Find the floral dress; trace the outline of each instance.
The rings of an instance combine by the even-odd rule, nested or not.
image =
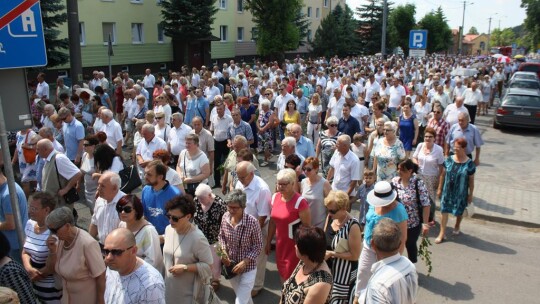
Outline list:
[[[18,155],[18,161],[20,173],[22,175],[21,182],[27,182],[36,181],[37,179],[36,162],[30,164],[26,162],[23,152],[22,146],[25,142],[30,142],[32,138],[36,133],[30,130],[24,135],[19,131],[16,135],[16,152]]]
[[[374,148],[374,154],[376,158],[377,162],[377,181],[386,181],[390,182],[393,177],[397,175],[397,166],[401,160],[404,160],[406,156],[405,151],[403,145],[400,140],[396,139],[395,143],[391,146],[384,145],[384,141],[379,142]]]
[[[266,131],[261,134],[257,132],[259,140],[258,143],[258,152],[269,151],[273,151],[274,145],[274,137],[272,128],[268,128]],[[261,128],[267,125],[273,112],[272,110],[265,112],[261,110],[259,113],[259,125]]]
[[[456,216],[462,215],[467,205],[469,182],[469,176],[474,175],[476,167],[473,161],[469,159],[464,163],[457,163],[451,155],[445,161],[443,165],[446,171],[441,200],[441,213],[451,213]]]
[[[193,198],[196,204],[196,211],[194,219],[194,222],[203,233],[211,245],[217,243],[223,216],[227,210],[227,205],[220,197],[216,195],[215,198],[210,207],[206,212],[202,209],[202,206],[199,201],[197,197]]]
[[[292,274],[284,283],[282,289],[281,303],[292,304],[299,304],[304,303],[306,296],[305,289],[320,282],[331,284],[333,283],[332,275],[326,271],[320,270],[311,273],[307,279],[303,282],[299,284],[296,281],[295,277],[298,272],[303,268],[304,263],[300,261],[294,270]],[[331,293],[329,293],[327,298],[324,303],[330,303],[330,299]]]

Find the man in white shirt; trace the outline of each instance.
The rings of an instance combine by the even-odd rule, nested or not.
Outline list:
[[[466,89],[465,93],[464,94],[464,105],[467,109],[469,113],[470,119],[470,124],[474,124],[477,111],[478,102],[482,102],[483,100],[483,96],[481,90],[480,91],[477,87],[477,83],[476,82],[472,82],[470,88]]]
[[[98,77],[101,83],[101,86],[105,92],[109,92],[108,91],[110,87],[110,84],[107,78],[105,78],[105,73],[103,71],[99,71],[101,72],[98,72]]]
[[[351,138],[347,135],[339,135],[336,145],[336,149],[329,163],[330,167],[327,177],[327,180],[333,180],[332,185],[332,190],[341,190],[347,193],[350,197],[354,197],[356,194],[356,186],[361,179],[362,181],[362,176],[360,170],[360,162],[357,156],[350,150]]]
[[[220,78],[212,77],[212,79],[207,82],[207,86],[204,90],[204,94],[206,99],[211,103],[213,103],[214,99],[215,96],[220,95],[220,91],[218,87],[214,86],[214,81],[218,82],[216,81]]]
[[[456,81],[456,85],[453,90],[452,97],[453,95],[454,100],[458,97],[462,97],[464,93],[467,88],[466,87],[462,85],[462,81],[459,77]]]
[[[339,120],[342,116],[342,112],[343,106],[345,103],[345,98],[346,97],[342,96],[342,92],[340,88],[336,88],[333,92],[334,93],[334,97],[330,98],[330,99],[327,112],[329,112],[329,115],[327,115],[326,119],[331,116],[335,117]]]
[[[225,106],[222,101],[217,102],[215,107],[217,112],[216,116],[211,117],[211,126],[210,130],[213,132],[215,153],[214,151],[214,173],[215,187],[221,187],[221,172],[219,168],[223,163],[227,157],[229,153],[229,148],[227,144],[228,134],[229,125],[233,123],[233,118],[229,115],[225,114]]]
[[[107,237],[104,244],[105,260],[105,264],[108,266],[106,272],[106,287],[104,297],[105,303],[116,303],[131,304],[146,303],[165,304],[165,286],[163,277],[158,270],[137,255],[138,250],[134,233],[125,228],[119,228],[112,231]]]
[[[152,101],[154,88],[156,80],[154,74],[153,76],[150,69],[146,69],[145,71],[145,75],[143,79],[143,87],[148,91],[149,95],[148,100],[149,104],[153,104]]]
[[[162,149],[167,150],[167,145],[165,141],[159,137],[155,135],[155,127],[151,124],[144,124],[141,130],[141,135],[143,138],[137,147],[136,154],[137,161],[140,167],[145,168],[147,164],[153,160],[153,153],[157,150]]]
[[[205,153],[209,160],[209,164],[212,171],[213,169],[215,145],[213,136],[211,132],[203,127],[203,122],[202,118],[197,116],[193,118],[192,123],[193,129],[189,132],[192,134],[196,134],[199,138],[199,149]]]
[[[218,79],[223,77],[223,75],[219,70],[219,68],[216,64],[213,68],[212,76],[211,76],[212,78],[216,77]]]
[[[49,91],[49,86],[45,81],[45,77],[46,77],[45,73],[39,73],[37,77],[38,85],[37,84],[36,92],[33,98],[38,98],[44,101],[48,101],[49,99],[50,92]]]
[[[302,164],[304,162],[305,158],[300,154],[296,152],[296,139],[293,137],[286,137],[281,141],[281,145],[282,151],[278,157],[278,159],[276,163],[277,169],[279,171],[285,168],[285,161],[288,155],[295,154],[300,158]]]
[[[463,106],[464,102],[464,97],[459,97],[455,99],[455,103],[448,105],[449,106],[444,109],[443,117],[450,127],[455,124],[458,123],[458,117],[459,113],[467,113],[468,115],[468,109]]]
[[[243,161],[236,165],[236,174],[238,179],[235,188],[244,191],[246,194],[246,206],[244,211],[248,214],[258,219],[261,228],[262,238],[264,240],[266,239],[268,231],[268,220],[270,216],[271,209],[270,205],[271,203],[272,193],[267,183],[260,177],[255,175],[255,167],[251,162]],[[252,292],[252,297],[257,295],[263,288],[267,261],[267,254],[262,250],[257,259],[257,272],[254,286]]]
[[[95,70],[93,72],[93,79],[89,81],[88,85],[90,90],[95,91],[95,89],[97,86],[101,86],[101,81],[99,78],[99,71]]]
[[[416,303],[416,299],[418,290],[418,276],[414,264],[409,261],[409,259],[401,255],[399,251],[401,240],[401,231],[397,223],[389,218],[382,218],[377,224],[373,230],[371,242],[371,248],[375,251],[378,261],[371,268],[372,274],[366,287],[359,296],[356,296],[354,303],[370,304],[381,303],[392,303],[411,304]]]
[[[431,102],[432,104],[436,102],[440,103],[443,108],[445,108],[452,103],[451,102],[449,95],[444,92],[444,89],[442,85],[438,85],[436,88],[436,91],[433,95],[431,99]]]
[[[369,76],[369,81],[366,82],[364,89],[364,100],[368,107],[372,97],[375,92],[379,92],[380,88],[380,87],[379,83],[375,80],[375,75],[371,72]]]
[[[294,96],[288,93],[287,91],[287,87],[284,83],[279,86],[279,94],[276,98],[274,105],[274,112],[276,112],[280,121],[282,121],[284,117],[284,114],[286,110],[286,105],[290,100],[294,100]]]
[[[362,133],[365,133],[365,128],[367,125],[369,117],[369,110],[364,104],[362,97],[358,97],[358,102],[357,102],[352,98],[346,98],[347,103],[350,105],[350,115],[358,120],[360,124],[360,127],[362,131]]]
[[[181,151],[185,149],[185,137],[192,131],[191,127],[183,123],[183,115],[180,113],[172,113],[172,123],[173,127],[170,132],[170,134],[167,139],[168,150],[171,154],[172,160],[171,167],[175,168],[178,161],[178,157]]]
[[[101,175],[98,181],[99,196],[96,200],[94,210],[88,232],[92,237],[96,238],[101,245],[103,245],[108,234],[112,231],[117,228],[120,222],[119,215],[116,208],[117,202],[126,194],[120,191],[121,183],[120,175],[111,171],[107,171]]]
[[[399,116],[398,113],[400,110],[405,100],[406,92],[403,86],[399,84],[399,82],[397,78],[393,78],[392,81],[393,81],[393,85],[389,88],[389,103],[388,108],[393,116]]]
[[[113,117],[113,112],[108,109],[103,109],[101,116],[103,123],[103,125],[100,131],[107,133],[107,142],[112,148],[116,150],[117,155],[122,155],[122,148],[123,142],[122,129],[120,125]]]
[[[44,107],[42,116],[41,117],[41,123],[43,127],[55,128],[54,127],[54,125],[50,118],[53,114],[56,114],[56,109],[55,111],[54,105],[50,104],[46,104]]]

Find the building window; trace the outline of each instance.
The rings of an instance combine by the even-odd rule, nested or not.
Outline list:
[[[135,44],[140,44],[144,43],[143,30],[143,24],[141,23],[133,23],[131,24],[132,38],[132,43]]]
[[[164,41],[164,31],[163,26],[160,22],[157,26],[157,31],[158,43],[163,43]]]
[[[316,16],[314,17],[319,18],[320,18],[320,8],[316,8]]]
[[[307,17],[310,18],[312,14],[312,7],[307,7]]]
[[[310,28],[307,32],[307,41],[310,42],[312,41],[312,31]]]
[[[256,41],[258,38],[258,29],[256,27],[252,27],[251,33],[252,37],[251,39],[252,41]]]
[[[219,8],[222,9],[227,9],[227,0],[219,0]]]
[[[85,29],[85,25],[84,22],[79,22],[79,33],[80,45],[82,46],[86,45]]]
[[[116,44],[116,23],[112,22],[103,22],[102,24],[103,38],[103,42],[104,44],[108,44],[109,36],[110,35],[112,43],[115,44]]]
[[[243,0],[237,0],[237,10],[238,12],[242,12],[244,11],[243,6]]]
[[[220,38],[222,42],[228,41],[227,40],[227,33],[228,27],[226,26],[220,26]]]
[[[237,30],[237,40],[241,42],[242,41],[244,40],[244,28],[242,27],[238,27]]]
[[[480,48],[483,52],[485,49],[485,43],[484,42],[480,42]]]
[[[329,1],[328,0],[324,0],[323,5],[324,7],[328,7],[328,3]]]

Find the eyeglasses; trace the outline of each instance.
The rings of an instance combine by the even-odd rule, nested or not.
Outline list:
[[[305,167],[301,169],[306,172],[311,172],[313,169],[314,168]]]
[[[101,250],[103,255],[106,256],[107,256],[110,254],[111,254],[116,257],[120,256],[126,251],[134,247],[132,246],[131,246],[127,248],[122,250],[123,249],[103,249]]]
[[[272,94],[267,93],[263,95],[267,96],[270,96]]]
[[[434,138],[434,136],[428,135],[426,136],[425,134],[424,138]]]
[[[185,217],[187,215],[180,216],[182,217],[178,217],[168,214],[164,215],[166,216],[168,220],[171,220],[176,223],[177,222],[181,219]]]
[[[159,120],[165,118],[163,117],[155,117],[155,119]]]
[[[395,130],[389,129],[384,129],[384,132],[392,132]]]
[[[61,227],[54,228],[48,227],[49,231],[53,234],[57,234],[58,230],[62,228],[64,225],[59,226]]]
[[[330,127],[337,127],[337,124],[329,124],[331,125],[327,125]]]
[[[279,183],[279,181],[277,185],[283,187],[284,187],[290,184],[288,183],[290,182],[284,183]]]
[[[433,111],[433,113],[437,114],[441,114],[443,112],[439,111]]]
[[[133,211],[133,207],[131,206],[125,206],[117,205],[116,208],[117,213],[122,213],[122,211],[127,214],[131,213]]]

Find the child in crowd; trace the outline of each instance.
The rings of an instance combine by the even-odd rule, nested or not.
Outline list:
[[[357,198],[360,202],[360,208],[359,219],[362,232],[366,223],[366,215],[368,211],[369,207],[367,200],[367,196],[370,191],[374,189],[375,179],[376,181],[375,172],[372,170],[366,169],[363,174],[363,182],[360,186],[357,192]]]

